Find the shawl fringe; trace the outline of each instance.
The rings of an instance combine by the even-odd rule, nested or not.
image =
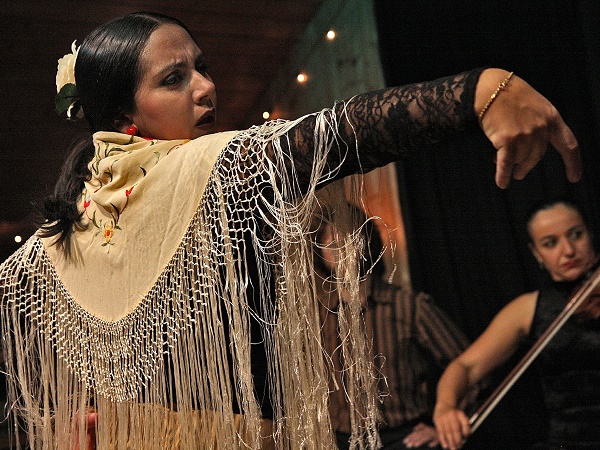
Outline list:
[[[229,143],[213,170],[201,202],[177,250],[164,271],[135,311],[115,323],[100,320],[82,308],[60,281],[40,239],[34,235],[0,267],[1,325],[15,448],[52,449],[86,448],[89,414],[97,415],[96,425],[92,429],[98,449],[148,449],[335,448],[335,440],[328,413],[328,391],[334,370],[322,347],[309,224],[315,210],[323,205],[316,188],[324,172],[328,150],[339,147],[336,118],[327,110],[317,117],[314,173],[309,192],[300,198],[296,180],[287,178],[284,135],[296,122],[273,122],[241,133]],[[344,359],[344,389],[352,406],[352,448],[378,448],[376,425],[377,408],[375,392],[376,380],[364,332],[359,294],[360,235],[353,226],[343,189],[330,189],[327,207],[334,211],[344,253],[343,285],[352,298],[338,314]],[[267,240],[257,231],[258,225],[242,205],[237,211],[223,199],[233,180],[223,178],[218,168],[223,164],[235,164],[235,157],[243,158],[244,150],[258,148],[263,151],[271,144],[276,157],[259,162],[266,165],[275,199],[263,200],[270,213],[261,218],[273,231]],[[251,369],[250,321],[255,316],[259,322],[268,358],[268,376],[274,412],[273,422],[262,419]],[[241,255],[254,254],[259,275],[260,314],[247,294],[251,278]],[[240,232],[251,230],[251,248],[237,238]],[[19,440],[21,427],[26,435],[25,443]],[[239,404],[240,414],[235,414],[232,404]]]

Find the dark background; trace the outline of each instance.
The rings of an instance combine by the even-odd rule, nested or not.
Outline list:
[[[479,335],[499,309],[519,294],[536,289],[540,280],[537,264],[527,248],[523,222],[525,213],[533,203],[549,195],[570,195],[584,205],[591,219],[596,237],[600,234],[599,176],[600,58],[600,1],[543,0],[429,1],[418,0],[386,1],[375,0],[382,60],[387,85],[394,85],[432,79],[480,66],[500,67],[515,72],[553,102],[579,140],[584,160],[584,176],[581,182],[572,185],[565,179],[563,163],[556,151],[550,150],[540,165],[522,181],[513,181],[508,189],[502,190],[494,185],[493,149],[479,131],[464,133],[428,152],[414,153],[398,166],[402,204],[408,237],[411,272],[414,288],[430,293],[472,339]],[[543,412],[535,370],[532,366],[467,443],[471,449],[525,449],[543,430]],[[496,374],[494,382],[499,382],[518,360],[519,354]]]

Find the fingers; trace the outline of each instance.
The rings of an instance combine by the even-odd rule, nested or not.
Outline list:
[[[441,417],[435,420],[438,439],[443,449],[456,450],[461,448],[466,437],[470,436],[470,427],[467,416],[461,411],[456,410],[448,413]]]
[[[97,413],[93,412],[87,416],[87,450],[95,450],[96,446],[96,435],[97,417]]]
[[[513,166],[513,170],[512,174],[514,179],[520,180],[524,178],[539,162],[543,157],[546,152],[547,146],[544,145],[537,149],[530,151],[527,155],[524,160],[518,162]]]
[[[503,189],[507,188],[509,184],[512,177],[512,173],[513,167],[515,163],[511,155],[507,150],[503,148],[498,150],[496,156],[496,174],[495,179],[497,186]]]
[[[582,162],[578,142],[570,129],[564,122],[559,115],[557,119],[557,124],[554,131],[549,138],[551,143],[561,155],[564,163],[568,180],[575,183],[581,179],[582,171]]]
[[[439,442],[437,438],[434,439],[428,443],[428,445],[431,449],[432,448],[439,446]]]
[[[512,178],[521,180],[536,166],[546,153],[548,140],[560,154],[564,162],[567,179],[571,182],[576,182],[580,180],[582,175],[582,162],[578,144],[576,139],[569,127],[560,118],[560,123],[551,132],[548,137],[537,137],[525,140],[522,144],[525,150],[513,149],[504,146],[497,151],[496,160],[496,184],[503,189],[508,187]]]
[[[539,162],[546,153],[547,146],[531,142],[525,151],[520,152],[516,151],[512,152],[505,148],[498,150],[496,157],[496,184],[503,189],[507,188],[512,178],[519,180],[523,179]],[[521,159],[517,160],[519,153]]]
[[[481,121],[481,127],[497,150],[496,184],[501,188],[507,188],[512,178],[523,179],[543,157],[550,144],[560,153],[564,163],[568,180],[572,182],[580,181],[582,173],[582,163],[577,140],[556,109],[550,102],[519,77],[514,76]]]
[[[85,428],[86,431],[85,436],[85,448],[88,450],[96,450],[96,431],[98,414],[91,409],[86,414],[82,424]],[[74,432],[72,437],[71,450],[82,450],[80,444],[80,417],[79,415],[75,417]]]
[[[403,443],[407,448],[413,448],[420,447],[426,444],[432,447],[436,446],[438,442],[435,428],[434,428],[423,423],[419,423],[414,427],[412,432],[404,438]]]

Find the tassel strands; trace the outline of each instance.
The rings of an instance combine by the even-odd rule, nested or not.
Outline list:
[[[23,420],[29,442],[18,442],[16,448],[68,448],[75,442],[85,446],[88,413],[97,413],[96,443],[98,449],[277,449],[332,448],[335,442],[328,411],[328,391],[333,370],[321,346],[319,313],[313,274],[312,243],[306,234],[314,211],[320,204],[316,190],[326,166],[328,150],[338,145],[336,129],[344,119],[325,109],[316,119],[315,170],[308,191],[300,195],[297,181],[288,170],[284,135],[295,122],[273,122],[239,133],[222,152],[209,177],[199,205],[177,249],[158,278],[132,312],[115,321],[102,320],[83,308],[62,284],[41,240],[33,235],[21,249],[0,266],[1,323],[14,425]],[[357,273],[360,246],[347,215],[345,220],[348,278],[344,278],[345,288],[351,294],[348,309],[340,313],[340,328],[344,336],[344,360],[351,361],[344,374],[345,390],[356,409],[352,442],[356,448],[377,448],[375,383],[369,350],[364,339],[357,280],[350,279]],[[266,382],[273,409],[273,422],[262,418],[263,398],[258,399],[252,358],[253,348],[264,344],[268,363]],[[336,208],[342,210],[346,201],[343,189],[337,189]],[[234,209],[228,198],[240,199]],[[247,177],[238,175],[251,164]],[[254,340],[257,325],[261,342]],[[274,153],[273,158],[264,158],[266,151]]]

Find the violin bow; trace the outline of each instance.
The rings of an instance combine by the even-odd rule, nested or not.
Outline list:
[[[531,348],[511,371],[494,391],[470,418],[469,423],[471,427],[471,434],[475,431],[487,417],[509,390],[545,347],[564,324],[592,293],[596,287],[600,285],[600,266],[593,273],[586,281],[571,297],[562,311],[532,346]]]

